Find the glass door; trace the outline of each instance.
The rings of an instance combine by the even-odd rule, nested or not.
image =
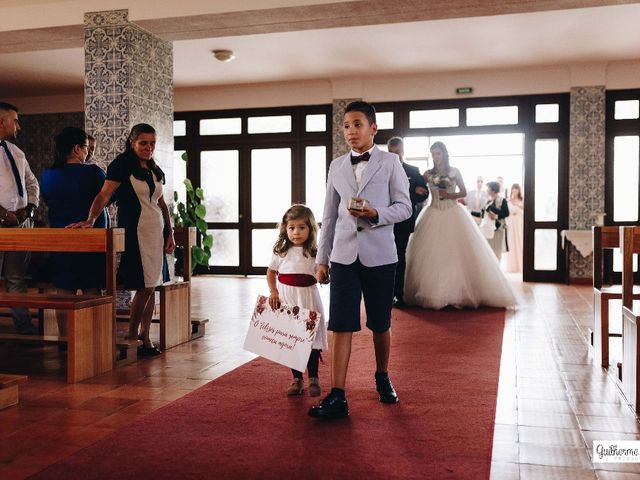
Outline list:
[[[241,222],[242,218],[240,196],[240,149],[224,149],[222,150],[205,150],[200,153],[200,184],[205,193],[204,205],[207,211],[205,218],[213,238],[212,253],[208,265],[231,272],[240,267],[240,242]]]
[[[309,144],[311,145],[292,146],[273,145],[250,149],[248,157],[250,172],[250,184],[245,186],[249,197],[250,211],[245,227],[248,242],[244,245],[245,257],[251,261],[243,270],[251,274],[263,274],[271,258],[273,246],[278,236],[278,225],[285,211],[294,203],[303,203],[310,207],[313,212],[317,222],[321,223],[325,192],[328,149],[326,145]],[[301,160],[294,161],[295,156]]]
[[[376,140],[382,149],[391,136],[404,137],[406,162],[418,166],[421,172],[430,167],[428,148],[434,140],[443,140],[448,147],[452,164],[460,169],[468,191],[473,190],[481,176],[483,182],[502,179],[506,197],[513,182],[524,186],[524,211],[523,280],[558,282],[565,281],[566,264],[564,252],[561,247],[560,232],[568,227],[568,164],[569,94],[564,94],[526,96],[384,103],[374,105],[383,116]]]
[[[527,281],[564,281],[566,274],[566,263],[565,254],[561,247],[560,232],[567,227],[568,163],[568,139],[555,136],[548,137],[532,134],[527,140],[525,149],[527,150],[525,166],[526,172],[525,188],[529,195],[525,199],[525,239],[523,279]]]
[[[248,273],[263,273],[270,260],[272,249],[278,234],[278,225],[285,211],[291,206],[293,197],[292,190],[292,147],[263,147],[259,148],[253,148],[249,150],[250,183],[247,187],[247,191],[250,197],[250,221],[245,225],[248,229],[246,238],[251,240],[245,245],[247,257],[250,261]]]
[[[184,195],[182,180],[186,174],[194,186],[203,188],[208,230],[213,236],[212,254],[207,268],[198,267],[199,272],[227,274],[260,275],[265,273],[277,235],[277,227],[285,211],[294,203],[306,203],[321,222],[330,149],[330,106],[299,107],[213,112],[193,112],[177,114],[174,128],[175,146],[174,173],[179,200]],[[186,151],[189,159],[188,168],[178,159]]]

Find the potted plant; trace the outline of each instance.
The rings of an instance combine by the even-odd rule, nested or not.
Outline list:
[[[184,183],[186,190],[186,203],[178,201],[178,193],[174,190],[174,204],[172,208],[172,214],[175,228],[186,227],[196,227],[200,242],[192,248],[192,269],[195,269],[196,265],[208,266],[213,240],[213,236],[207,232],[207,222],[205,221],[206,209],[203,203],[204,195],[202,188],[194,188],[190,180],[185,178]],[[188,158],[186,152],[181,156],[186,162]],[[181,254],[177,254],[175,259],[179,260]],[[181,265],[182,262],[178,261],[177,265]]]

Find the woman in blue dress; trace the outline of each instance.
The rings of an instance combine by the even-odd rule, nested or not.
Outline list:
[[[74,223],[70,227],[89,228],[93,226],[99,214],[115,194],[118,207],[118,227],[125,229],[125,251],[122,256],[118,271],[118,281],[127,289],[136,291],[131,306],[130,322],[128,338],[139,338],[144,342],[138,351],[139,356],[154,356],[161,353],[148,338],[155,302],[154,289],[168,279],[168,271],[164,254],[173,252],[175,246],[169,211],[162,195],[162,185],[164,181],[164,174],[153,158],[156,141],[156,133],[152,126],[145,124],[138,124],[133,127],[127,140],[125,151],[114,159],[108,166],[106,180],[102,189],[95,198],[85,221]]]
[[[40,183],[42,196],[48,207],[49,227],[63,228],[69,224],[86,219],[94,197],[101,190],[105,180],[105,173],[96,165],[88,165],[84,164],[88,151],[88,136],[84,130],[74,127],[66,127],[55,138],[55,150],[53,164],[43,172]],[[62,293],[76,294],[80,290],[84,293],[99,293],[105,282],[105,259],[102,253],[50,253],[50,266],[53,285]],[[65,334],[64,312],[56,311],[61,336]],[[104,228],[106,224],[106,216],[103,210],[96,220],[94,227]]]

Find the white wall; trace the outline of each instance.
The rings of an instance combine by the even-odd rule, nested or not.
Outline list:
[[[214,110],[321,104],[328,104],[338,98],[364,98],[369,101],[376,102],[455,98],[460,96],[455,93],[456,87],[473,87],[473,94],[463,97],[483,97],[567,92],[574,86],[604,85],[608,90],[640,88],[640,60],[635,61],[563,66],[538,67],[513,70],[495,70],[413,75],[335,79],[322,79],[307,81],[176,89],[174,99],[175,111]],[[23,113],[43,113],[83,111],[83,94],[46,97],[11,98],[6,100],[17,105]]]
[[[582,86],[605,85],[607,89],[619,89],[640,88],[640,61],[603,64],[592,64],[527,68],[514,70],[495,70],[395,76],[352,78],[299,82],[179,89],[175,91],[174,107],[176,111],[206,110],[267,107],[312,104],[326,104],[337,98],[363,98],[369,101],[376,102],[455,98],[460,97],[485,97],[570,92],[571,87]],[[472,95],[457,95],[454,90],[458,87],[473,87]]]

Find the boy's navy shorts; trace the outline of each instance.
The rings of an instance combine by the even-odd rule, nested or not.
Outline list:
[[[348,265],[331,262],[330,277],[330,305],[328,330],[339,332],[353,332],[361,330],[360,315],[361,298],[364,297],[365,308],[367,316],[366,327],[380,334],[390,329],[392,304],[393,303],[396,263],[372,267],[365,267],[357,258],[354,263]]]

